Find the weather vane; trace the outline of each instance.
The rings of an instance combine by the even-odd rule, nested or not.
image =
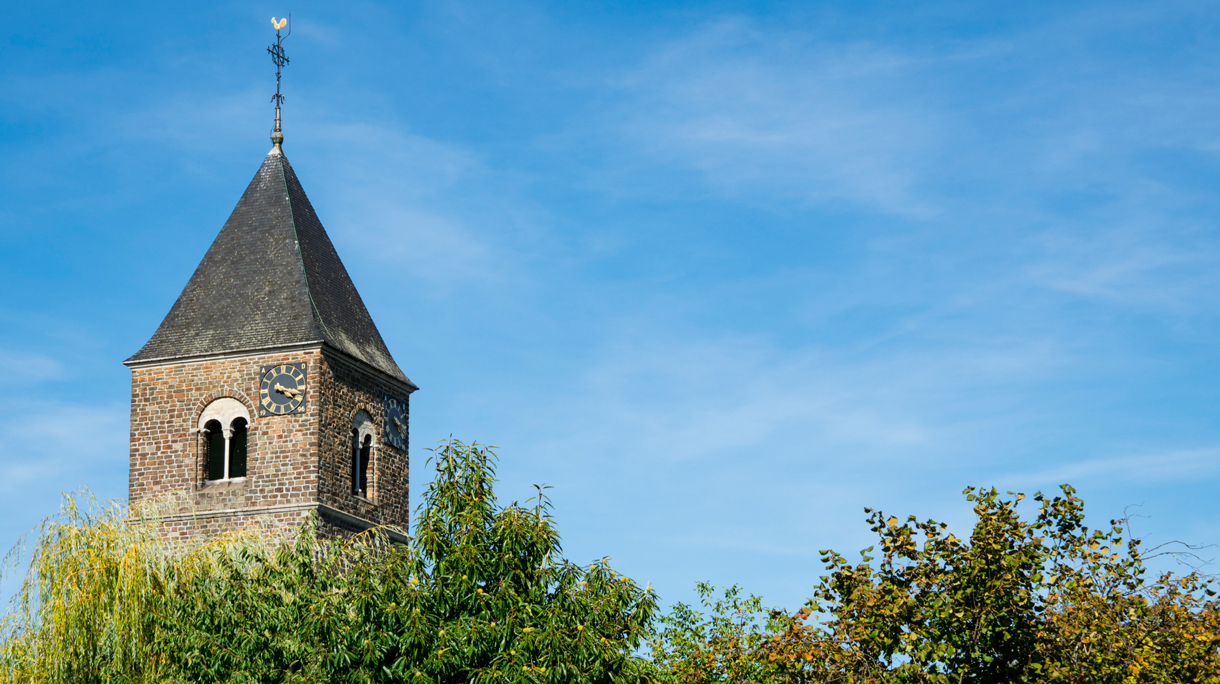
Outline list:
[[[267,48],[276,67],[277,90],[271,101],[275,103],[275,116],[274,129],[272,135],[272,142],[278,146],[284,141],[281,129],[281,115],[280,108],[284,98],[280,91],[281,69],[288,64],[289,60],[282,46],[282,40],[288,37],[291,32],[290,17],[278,20],[273,16],[271,20],[273,26],[276,30],[276,41],[274,45]],[[289,26],[288,33],[281,36],[279,31],[286,26]]]

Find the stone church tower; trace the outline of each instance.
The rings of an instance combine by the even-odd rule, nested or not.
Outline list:
[[[396,365],[282,150],[278,130],[274,145],[171,310],[148,342],[124,363],[132,369],[129,498],[132,503],[174,493],[179,496],[165,523],[171,536],[182,538],[242,527],[249,524],[298,525],[316,514],[321,535],[331,536],[388,524],[406,530],[409,518],[408,397],[417,388]]]

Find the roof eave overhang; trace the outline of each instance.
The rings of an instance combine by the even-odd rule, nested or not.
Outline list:
[[[363,371],[372,373],[390,383],[398,386],[410,394],[420,388],[408,379],[396,377],[322,340],[293,344],[229,350],[204,354],[172,356],[136,360],[129,358],[122,363],[133,370],[156,367],[182,365],[212,360],[235,358],[246,356],[318,350],[324,349],[330,355],[336,356],[345,362],[357,366]]]
[[[232,358],[246,356],[271,354],[283,352],[305,351],[321,348],[326,342],[322,340],[284,345],[275,345],[253,348],[244,348],[201,354],[168,356],[144,359],[137,359],[133,356],[122,363],[133,370],[154,367],[180,365],[210,360]]]
[[[327,344],[324,348],[325,355],[337,357],[342,361],[355,366],[366,372],[371,372],[386,381],[397,385],[406,390],[409,395],[420,388],[408,379],[396,377],[340,349],[333,345]]]

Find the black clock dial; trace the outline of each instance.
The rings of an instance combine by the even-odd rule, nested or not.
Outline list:
[[[387,395],[385,399],[385,423],[383,432],[386,442],[397,449],[406,451],[407,445],[407,412],[405,403]]]
[[[282,415],[303,412],[305,404],[306,380],[306,363],[294,363],[262,367],[262,377],[260,385],[260,416]]]

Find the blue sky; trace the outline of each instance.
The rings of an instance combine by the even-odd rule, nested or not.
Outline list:
[[[811,593],[823,547],[851,553],[869,544],[863,506],[968,525],[967,484],[1030,492],[1075,484],[1097,524],[1139,504],[1137,530],[1149,540],[1220,544],[1220,362],[1220,58],[1220,6],[1201,3],[408,3],[5,3],[0,68],[0,537],[6,544],[58,506],[60,493],[86,483],[101,497],[125,497],[129,373],[120,363],[152,335],[268,150],[275,76],[266,52],[272,15],[294,14],[284,79],[286,151],[399,364],[422,389],[411,398],[414,492],[421,491],[426,447],[451,434],[501,446],[502,499],[528,499],[532,482],[550,483],[567,555],[580,562],[603,556],[671,601],[691,599],[694,580],[741,584],[774,604],[795,606]]]

